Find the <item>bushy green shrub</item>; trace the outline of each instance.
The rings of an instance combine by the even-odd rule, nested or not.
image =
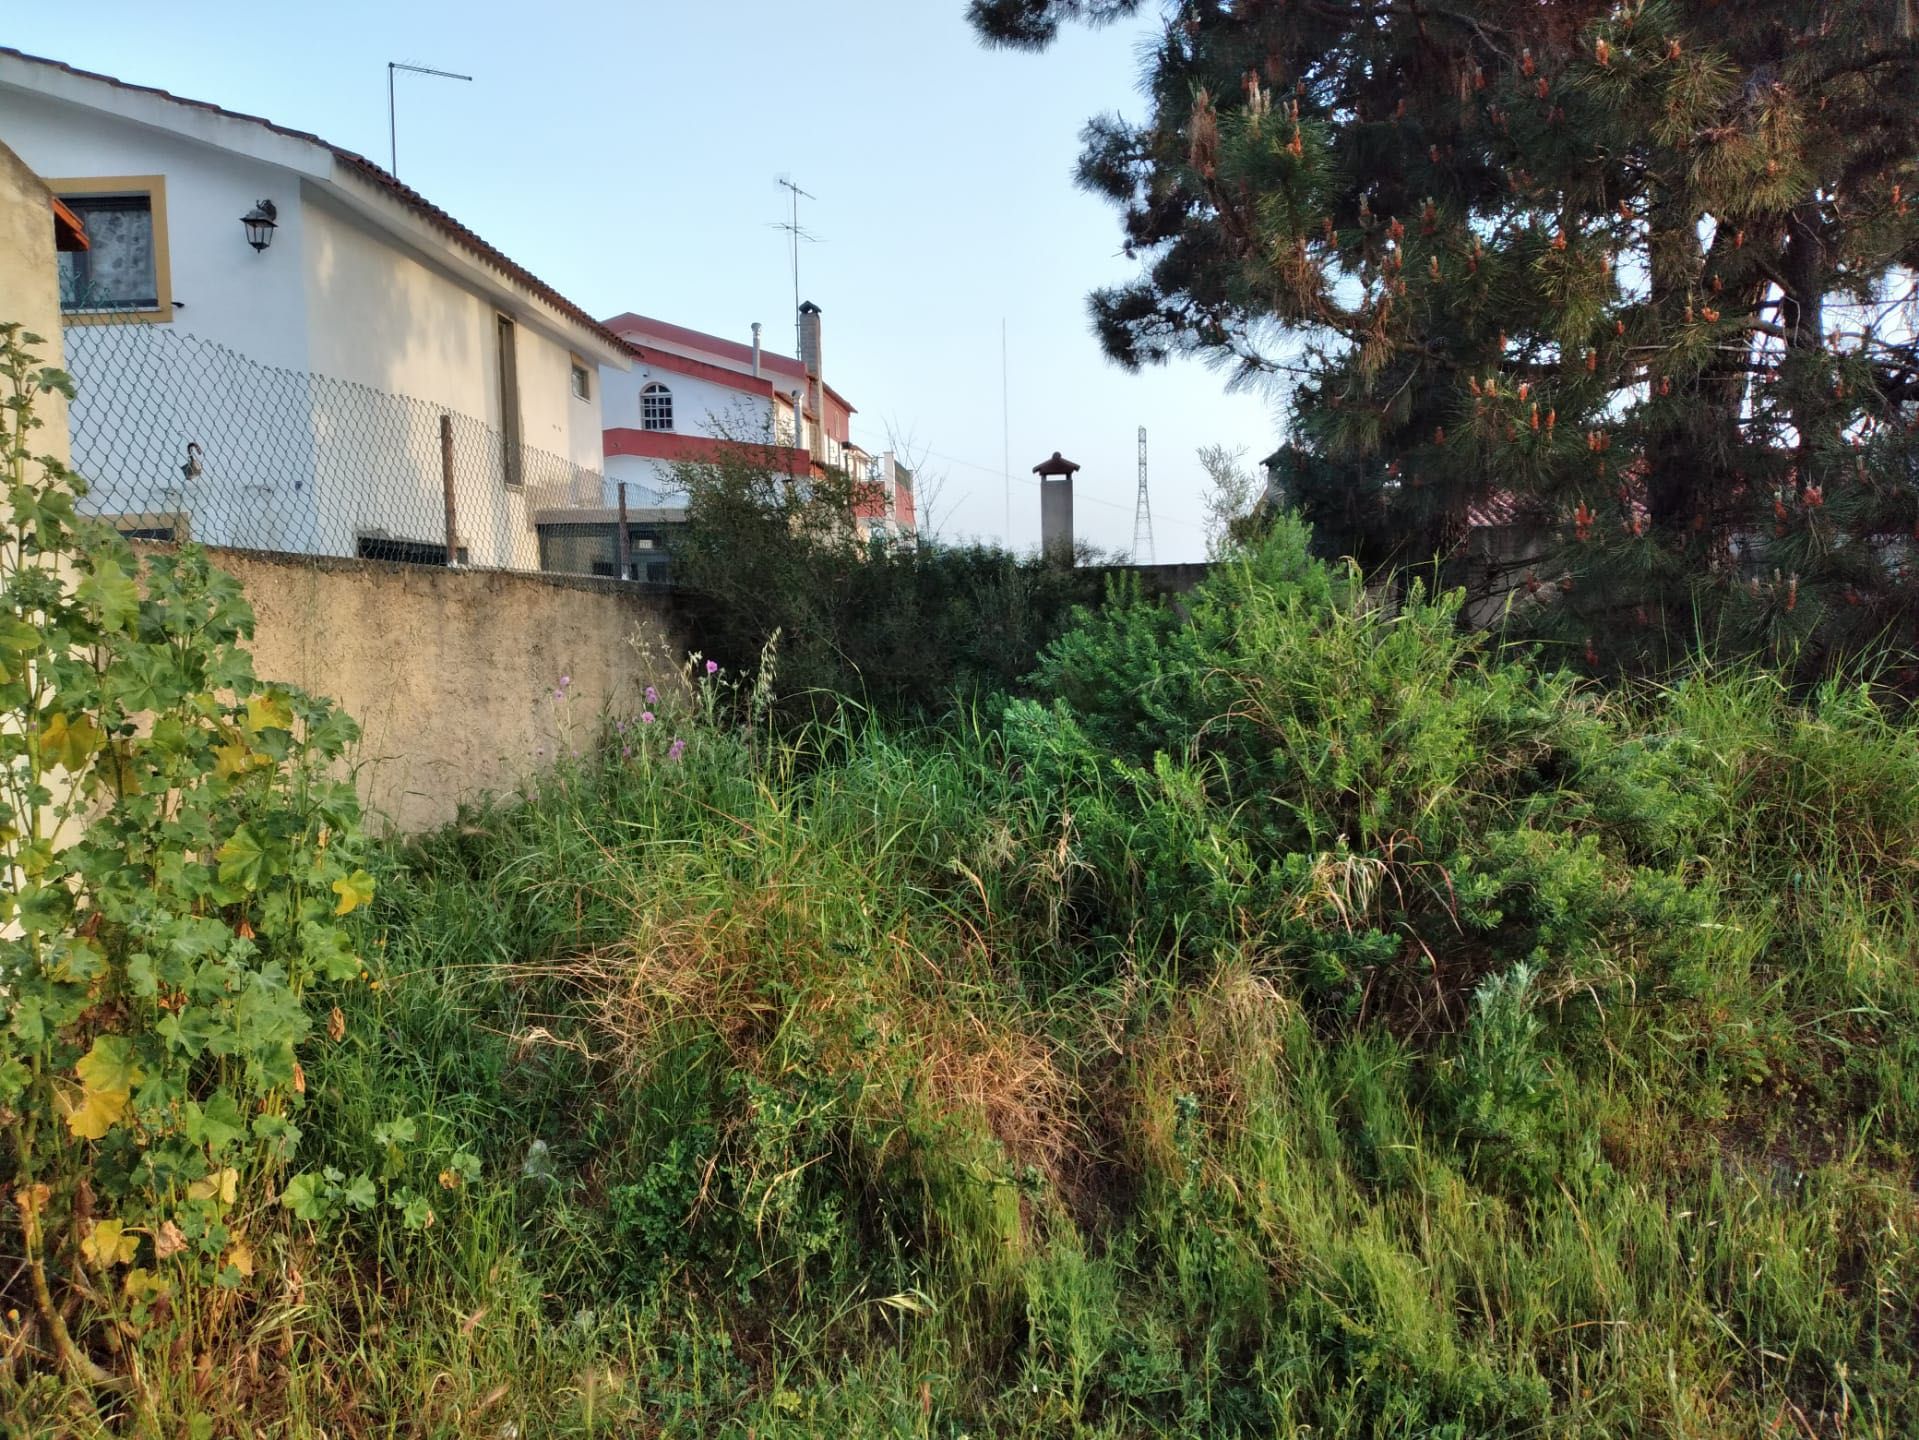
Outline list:
[[[1121,937],[1139,953],[1201,959],[1251,946],[1292,967],[1321,1003],[1350,1016],[1369,1003],[1453,1026],[1479,977],[1524,960],[1566,977],[1621,943],[1660,946],[1696,916],[1686,890],[1636,861],[1666,817],[1629,815],[1615,795],[1640,796],[1669,778],[1656,765],[1644,776],[1612,759],[1600,799],[1585,794],[1584,766],[1611,733],[1573,677],[1492,650],[1457,624],[1457,595],[1386,603],[1309,553],[1304,529],[1283,517],[1260,549],[1222,561],[1205,585],[1178,604],[1119,596],[1048,649],[1039,673],[1039,697],[1009,706],[1006,737],[1034,806],[1073,833],[1076,923],[1087,936]],[[1614,830],[1583,832],[1596,804],[1607,804]]]
[[[305,1070],[345,985],[367,978],[349,920],[374,892],[354,787],[341,762],[355,726],[327,702],[257,680],[245,648],[253,618],[237,584],[193,548],[139,562],[116,533],[75,509],[85,486],[54,457],[35,453],[36,401],[71,384],[29,353],[38,340],[10,324],[0,327],[0,845],[4,857],[0,949],[0,1117],[11,1151],[2,1162],[24,1262],[0,1280],[8,1300],[30,1316],[19,1336],[80,1380],[130,1392],[150,1407],[153,1359],[173,1346],[206,1349],[231,1313],[277,1287],[293,1244],[279,1207],[324,1219],[319,1174],[288,1175],[301,1155]],[[378,1203],[372,1181],[338,1173],[336,1189],[355,1208]]]
[[[434,1245],[396,1225],[336,1227],[288,1331],[287,1433],[909,1435],[1598,1437],[1804,1433],[1893,1438],[1919,1427],[1919,1228],[1910,1176],[1919,1147],[1919,915],[1903,882],[1919,803],[1912,720],[1856,686],[1799,702],[1762,675],[1701,673],[1670,689],[1598,689],[1461,635],[1445,599],[1379,605],[1284,532],[1174,606],[1131,595],[1080,617],[1048,653],[1033,694],[907,728],[836,710],[829,722],[768,724],[766,676],[698,665],[641,717],[580,717],[570,754],[519,795],[393,852],[373,904],[390,979],[343,998],[344,1039],[313,1056],[306,1119],[313,1162],[352,1173],[375,1111],[411,1188],[424,1156],[467,1145],[481,1163],[450,1175]]]
[[[771,636],[780,636],[783,718],[829,714],[847,702],[900,717],[941,715],[954,703],[1015,685],[1031,669],[1042,647],[1059,632],[1073,606],[1099,600],[1104,580],[1099,572],[979,545],[947,545],[926,534],[910,546],[862,541],[850,521],[864,484],[836,470],[801,481],[787,474],[764,444],[733,442],[713,461],[678,466],[675,479],[687,494],[687,528],[674,545],[673,561],[687,616],[703,647],[732,665],[751,665]]]

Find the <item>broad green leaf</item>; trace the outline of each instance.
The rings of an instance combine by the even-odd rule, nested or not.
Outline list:
[[[375,1127],[372,1136],[374,1143],[379,1146],[403,1146],[413,1142],[417,1135],[416,1122],[410,1117],[403,1116]]]
[[[212,1095],[204,1102],[189,1101],[185,1107],[184,1132],[189,1140],[205,1146],[215,1156],[246,1134],[246,1122],[234,1098],[223,1090]]]
[[[138,614],[140,601],[138,588],[133,579],[117,566],[110,563],[103,563],[95,566],[76,588],[76,598],[96,612],[105,628],[117,630],[125,628]]]
[[[14,617],[10,616],[0,620],[0,650],[19,655],[27,655],[41,648],[46,637],[41,628]]]
[[[256,890],[262,887],[271,876],[267,850],[257,833],[242,824],[218,852],[220,881],[224,884],[237,884],[248,890]]]
[[[281,1196],[281,1204],[300,1219],[311,1222],[323,1218],[329,1206],[322,1177],[309,1172],[294,1176],[287,1183]]]
[[[375,891],[375,881],[369,873],[362,869],[357,869],[350,874],[334,881],[331,888],[340,898],[333,912],[337,917],[347,915],[357,908],[370,902]]]
[[[356,1176],[348,1182],[342,1194],[343,1201],[354,1209],[364,1212],[373,1209],[377,1202],[377,1193],[372,1179],[364,1174]]]

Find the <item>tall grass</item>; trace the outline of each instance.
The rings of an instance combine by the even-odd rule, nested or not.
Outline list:
[[[1284,531],[1175,612],[1134,599],[1088,616],[1049,653],[1033,694],[904,731],[851,712],[793,735],[735,719],[718,676],[583,749],[532,790],[394,854],[377,903],[382,969],[311,1082],[311,1139],[343,1166],[410,1165],[455,1144],[484,1154],[481,1180],[442,1187],[424,1234],[377,1214],[303,1252],[283,1306],[247,1319],[224,1355],[179,1358],[167,1411],[211,1434],[910,1436],[1905,1436],[1917,1433],[1919,986],[1912,872],[1919,849],[1919,734],[1904,712],[1857,684],[1794,698],[1762,674],[1701,672],[1663,689],[1598,691],[1462,636],[1447,600],[1381,610]],[[29,1434],[78,1432],[70,1395],[16,1382],[5,1397]],[[405,1116],[419,1137],[383,1159],[356,1137]]]

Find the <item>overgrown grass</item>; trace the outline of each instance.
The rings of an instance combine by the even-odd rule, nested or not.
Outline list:
[[[529,793],[395,853],[377,900],[383,983],[359,995],[310,1086],[309,1138],[343,1168],[425,1167],[454,1145],[484,1154],[480,1181],[450,1176],[425,1234],[378,1214],[293,1252],[284,1305],[235,1321],[219,1356],[178,1356],[162,1411],[214,1434],[909,1436],[1906,1436],[1917,1433],[1919,1020],[1919,728],[1865,687],[1792,697],[1761,674],[1701,672],[1663,690],[1599,691],[1463,637],[1446,602],[1379,610],[1285,530],[1175,611],[1132,601],[1089,616],[1049,653],[1034,696],[905,733],[854,716],[781,737],[721,704],[725,675],[664,701],[653,724],[611,731]],[[72,1396],[18,1384],[4,1395],[30,1434],[78,1431]],[[368,1156],[359,1138],[403,1118],[415,1137]]]

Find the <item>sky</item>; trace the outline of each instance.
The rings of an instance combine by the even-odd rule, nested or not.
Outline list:
[[[1156,560],[1202,556],[1200,446],[1225,443],[1255,461],[1275,447],[1280,423],[1275,395],[1227,392],[1223,376],[1193,361],[1129,375],[1104,357],[1089,325],[1086,293],[1136,273],[1121,255],[1118,213],[1072,183],[1081,127],[1097,112],[1141,113],[1139,49],[1150,21],[1067,34],[1040,56],[981,47],[964,21],[964,0],[819,0],[799,6],[755,0],[569,0],[546,4],[253,0],[90,0],[81,26],[67,7],[0,0],[0,43],[306,130],[386,164],[388,60],[472,74],[471,84],[403,74],[398,79],[398,173],[411,185],[596,316],[631,310],[745,341],[757,319],[771,348],[792,350],[793,287],[782,175],[810,191],[798,218],[819,241],[800,247],[800,292],[822,308],[825,378],[855,405],[854,440],[876,453],[898,442],[923,461],[923,502],[943,538],[1038,544],[1038,489],[1030,468],[1057,449],[1084,467],[1076,478],[1078,537],[1111,552],[1133,548],[1138,427],[1147,427]],[[1003,456],[1011,461],[1010,530]]]

